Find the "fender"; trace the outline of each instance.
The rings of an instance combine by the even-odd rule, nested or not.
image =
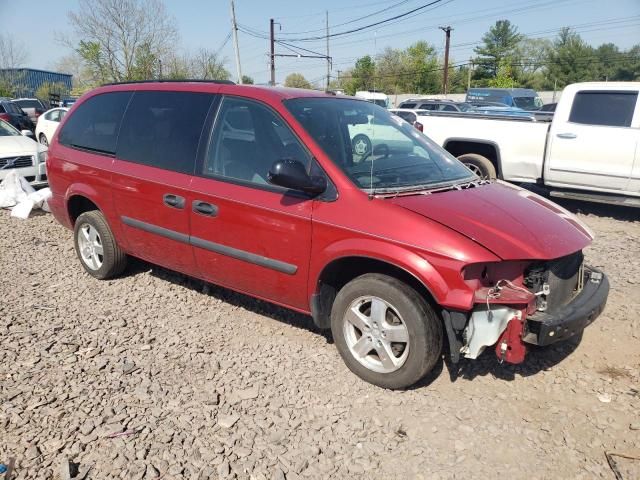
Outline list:
[[[65,193],[64,200],[65,214],[72,228],[73,228],[69,214],[69,201],[74,196],[81,196],[86,198],[93,202],[103,214],[117,242],[123,250],[128,250],[124,234],[119,221],[114,221],[117,217],[115,211],[111,202],[112,196],[110,188],[110,174],[109,180],[99,186],[104,187],[102,193],[98,191],[95,187],[84,183],[74,183],[69,185]]]
[[[390,264],[406,272],[418,280],[430,293],[436,302],[440,304],[446,303],[450,292],[450,287],[440,274],[426,259],[414,252],[402,246],[391,244],[389,242],[375,239],[351,238],[337,241],[325,247],[321,252],[313,252],[309,272],[309,297],[317,293],[319,281],[325,268],[334,261],[349,257],[359,257],[377,260]]]

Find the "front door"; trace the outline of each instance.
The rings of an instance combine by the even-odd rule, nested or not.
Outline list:
[[[611,191],[625,191],[628,187],[638,140],[637,128],[639,119],[634,117],[638,95],[638,91],[581,91],[576,94],[570,111],[556,111],[549,135],[548,150],[548,158],[545,170],[545,182],[553,186],[588,186]]]
[[[134,93],[128,107],[120,130],[112,183],[114,202],[123,230],[128,252],[151,262],[192,275],[197,274],[189,238],[190,205],[192,200],[190,185],[194,170],[201,133],[214,96],[206,93],[155,91],[139,91]]]
[[[267,174],[274,161],[284,158],[292,158],[301,161],[310,169],[311,157],[281,117],[268,107],[258,102],[234,97],[225,97],[221,103],[206,154],[192,183],[191,224],[191,239],[197,264],[201,274],[209,281],[295,308],[308,310],[307,286],[308,268],[311,245],[311,221],[313,201],[310,197],[270,185],[267,181]]]

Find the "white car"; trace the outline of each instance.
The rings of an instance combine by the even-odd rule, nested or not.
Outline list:
[[[43,185],[47,183],[46,168],[47,147],[40,145],[35,141],[27,136],[27,132],[31,135],[31,133],[25,130],[22,133],[3,120],[0,120],[0,181],[4,179],[8,172],[15,169],[21,175],[31,184],[35,186]]]
[[[399,108],[394,109],[389,109],[390,112],[406,121],[412,125],[417,129],[422,132],[423,130],[423,123],[420,121],[422,116],[428,115],[428,110],[419,109]]]
[[[50,109],[38,118],[38,119],[35,131],[36,139],[43,145],[48,146],[48,145],[56,130],[59,124],[69,109],[64,107]]]

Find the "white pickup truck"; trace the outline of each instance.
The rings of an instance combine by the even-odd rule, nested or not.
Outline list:
[[[518,116],[487,114],[430,112],[418,119],[423,125],[424,133],[482,176],[492,178],[498,177],[514,183],[534,184],[547,190],[552,196],[620,204],[640,207],[640,82],[609,82],[605,83],[580,83],[566,86],[552,119],[539,115]]]

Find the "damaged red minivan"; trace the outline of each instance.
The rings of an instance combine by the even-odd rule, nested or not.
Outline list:
[[[52,193],[51,210],[59,222],[74,230],[75,249],[86,272],[102,280],[122,273],[129,255],[311,315],[320,328],[331,328],[336,345],[348,368],[366,381],[387,388],[408,388],[435,367],[446,341],[452,360],[477,358],[487,346],[493,349],[499,361],[523,362],[529,345],[548,345],[578,334],[600,314],[608,297],[608,281],[602,273],[584,264],[582,251],[594,239],[588,228],[566,210],[532,193],[500,181],[484,181],[410,125],[372,103],[313,91],[190,81],[184,82],[149,82],[109,85],[93,90],[75,104],[50,143],[47,170]]]

